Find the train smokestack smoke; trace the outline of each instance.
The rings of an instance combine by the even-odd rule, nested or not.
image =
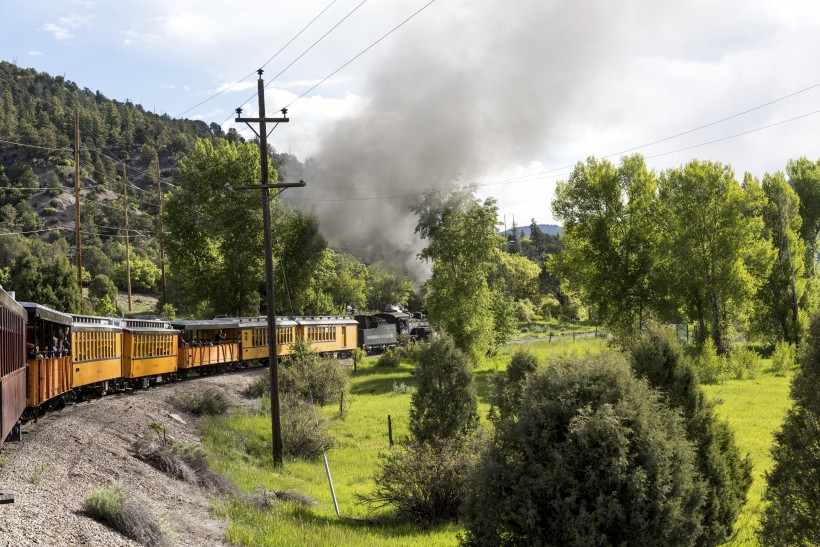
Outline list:
[[[458,13],[460,19],[442,18],[434,6],[390,38],[392,45],[383,49],[381,60],[365,79],[363,106],[355,114],[338,120],[325,130],[319,151],[299,174],[283,169],[288,179],[306,178],[309,187],[289,196],[300,209],[315,213],[330,245],[358,254],[383,259],[396,269],[420,281],[429,271],[415,256],[425,244],[413,233],[417,220],[410,207],[429,191],[439,191],[482,179],[494,165],[514,166],[545,155],[563,117],[555,113],[571,111],[580,99],[576,82],[592,80],[633,38],[626,36],[627,25],[617,25],[615,20],[633,16],[639,1],[627,6],[583,0],[576,2],[529,0],[507,3],[482,0],[461,2],[447,13]],[[542,200],[545,213],[550,205],[548,191],[532,199]],[[647,9],[652,9],[650,2],[640,2]]]

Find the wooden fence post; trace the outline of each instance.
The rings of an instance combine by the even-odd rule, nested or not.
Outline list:
[[[392,448],[393,444],[392,429],[392,424],[391,417],[389,414],[387,417],[388,425],[388,430],[389,444]]]

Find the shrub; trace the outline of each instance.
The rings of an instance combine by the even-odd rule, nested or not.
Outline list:
[[[324,358],[298,339],[294,347],[294,354],[284,359],[279,367],[279,385],[281,394],[299,398],[305,401],[323,406],[329,403],[338,401],[342,392],[346,393],[348,389],[348,373],[336,359]]]
[[[771,451],[775,465],[766,474],[767,486],[763,499],[768,502],[762,518],[762,543],[766,545],[820,545],[820,514],[817,510],[820,505],[820,452],[817,448],[820,444],[820,344],[820,316],[814,316],[805,351],[800,360],[800,366],[792,379],[790,395],[795,404],[788,410],[781,429],[776,433]]]
[[[355,367],[365,359],[367,353],[363,349],[359,348],[355,348],[351,354],[352,359]]]
[[[176,318],[176,314],[177,310],[174,306],[166,302],[160,309],[160,314],[163,319],[168,320],[173,320]]]
[[[104,295],[100,300],[98,300],[94,307],[94,311],[98,316],[107,317],[115,316],[117,313],[117,308],[108,295]]]
[[[550,295],[550,296],[545,297],[540,309],[540,313],[545,320],[549,320],[554,317],[560,314],[561,309],[561,305],[559,301],[554,297]]]
[[[270,377],[268,373],[257,376],[243,391],[243,395],[249,398],[260,398],[264,396],[270,397]]]
[[[693,450],[685,435],[679,414],[662,404],[657,393],[634,377],[624,357],[611,351],[579,358],[567,356],[537,370],[528,376],[516,416],[497,421],[494,440],[483,454],[470,481],[463,510],[464,542],[470,545],[693,545],[701,534],[699,511],[702,503],[703,485],[696,477]]]
[[[749,457],[742,458],[734,439],[734,435],[728,423],[718,418],[714,410],[714,405],[707,400],[697,381],[697,376],[691,364],[681,353],[680,344],[672,331],[650,331],[637,340],[631,350],[632,367],[638,376],[646,379],[652,387],[658,390],[664,395],[669,406],[680,411],[685,423],[687,439],[692,442],[696,452],[696,467],[706,486],[703,508],[701,512],[703,534],[696,544],[705,546],[722,544],[729,541],[733,533],[733,526],[745,502],[752,480],[752,467]]]
[[[317,459],[324,452],[334,446],[334,440],[329,431],[329,425],[327,421],[318,419],[314,405],[293,397],[284,397],[281,403],[281,428],[283,448],[284,453],[290,456],[307,460]]]
[[[429,441],[434,439],[453,438],[466,434],[478,426],[477,401],[471,365],[467,355],[457,348],[452,338],[447,335],[442,335],[426,345],[420,352],[416,369],[417,389],[412,398],[409,420],[409,428],[416,441]]]
[[[520,322],[531,322],[535,315],[535,311],[533,303],[528,299],[524,299],[516,302],[515,305],[515,313],[516,319]]]
[[[490,418],[495,419],[507,417],[515,414],[520,404],[521,395],[527,376],[536,370],[538,364],[537,357],[529,349],[523,348],[517,350],[513,355],[505,372],[495,375],[491,387],[491,401]]]
[[[112,303],[116,301],[118,293],[117,288],[113,281],[106,274],[99,274],[94,276],[88,287],[89,291],[89,295],[95,298],[102,299],[107,295]]]
[[[374,491],[368,495],[357,497],[375,509],[388,506],[394,507],[399,518],[409,520],[424,527],[457,519],[469,476],[478,456],[477,442],[473,441],[466,443],[453,439],[437,439],[430,442],[412,442],[396,446],[388,454],[380,454],[378,469],[374,479],[376,485]]]
[[[172,404],[181,410],[200,416],[207,415],[211,416],[225,414],[231,406],[229,402],[223,393],[212,388],[209,388],[197,394],[176,394],[171,397]]]
[[[348,378],[347,371],[334,359],[320,359],[303,362],[292,362],[279,368],[279,385],[282,394],[286,394],[322,406],[332,402],[337,402],[342,392],[347,392]]]
[[[412,363],[416,363],[421,352],[425,345],[425,342],[421,341],[410,340],[407,344],[397,349],[401,357],[401,359]]]
[[[695,360],[695,366],[699,376],[700,381],[706,384],[716,384],[724,381],[727,373],[725,359],[717,354],[714,344],[711,338],[707,338],[702,347],[700,353]]]
[[[779,373],[783,373],[793,368],[796,358],[796,351],[794,345],[782,340],[777,343],[772,354],[772,370]]]
[[[163,510],[143,497],[127,491],[121,483],[116,483],[111,488],[94,491],[84,500],[83,509],[91,518],[107,525],[137,542],[147,546],[164,546],[173,544],[173,533]]]
[[[755,378],[762,368],[762,363],[758,355],[754,350],[748,348],[740,347],[732,350],[729,356],[728,365],[729,373],[736,379]]]
[[[383,367],[399,367],[402,358],[400,349],[391,347],[386,350],[379,358],[377,361],[376,366]]]

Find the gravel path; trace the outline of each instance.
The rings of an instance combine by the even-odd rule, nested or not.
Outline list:
[[[223,545],[224,525],[209,516],[213,495],[194,486],[172,479],[129,454],[130,444],[145,431],[151,422],[161,422],[176,442],[197,443],[199,438],[199,422],[194,416],[180,412],[170,404],[169,398],[176,393],[195,393],[211,387],[222,391],[235,405],[248,405],[239,393],[257,376],[267,373],[267,369],[252,369],[245,371],[192,379],[135,392],[127,392],[69,406],[25,425],[22,443],[6,443],[0,453],[0,492],[14,494],[16,503],[0,505],[0,546],[45,545],[124,546],[137,544],[80,513],[83,500],[93,490],[121,481],[127,488],[163,505],[177,534],[176,546]],[[178,415],[186,424],[173,419],[170,414]]]

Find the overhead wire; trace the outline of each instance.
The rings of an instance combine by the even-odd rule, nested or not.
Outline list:
[[[319,43],[330,34],[362,6],[367,0],[363,0],[312,44],[276,75],[265,84],[265,87],[267,87],[311,50]],[[242,105],[246,104],[258,96],[258,92],[252,95],[246,100],[241,103]],[[234,116],[231,113],[223,122],[223,124],[229,121]]]
[[[271,62],[294,41],[303,33],[320,17],[339,0],[332,0],[328,5],[299,31],[272,56],[259,68],[264,68]],[[249,74],[238,81],[235,82],[206,99],[177,115],[176,117],[180,117],[185,114],[206,103],[231,89],[240,83],[246,80],[256,74],[256,69]]]
[[[390,30],[357,54],[338,68],[283,107],[288,108],[312,91],[356,60],[415,17],[437,0],[431,0]]]

